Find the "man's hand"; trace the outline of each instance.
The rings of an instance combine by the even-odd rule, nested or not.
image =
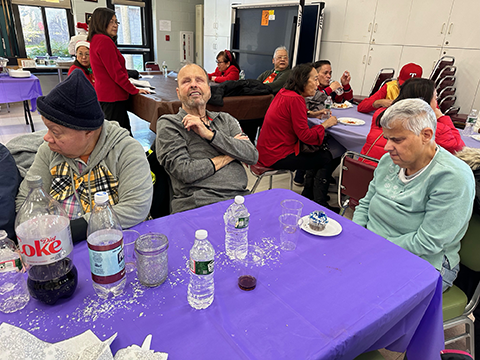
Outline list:
[[[214,164],[216,172],[217,171],[227,165],[235,159],[233,158],[228,155],[219,155],[221,156],[217,156],[211,159]]]
[[[249,140],[249,137],[246,135],[242,133],[240,133],[234,136],[235,139],[245,140]]]
[[[332,91],[335,91],[339,88],[343,86],[337,81],[334,81],[330,84],[330,89],[331,87]]]
[[[211,79],[212,82],[215,82],[216,76],[212,76]]]
[[[330,118],[324,121],[321,125],[326,129],[333,126],[337,124],[338,122],[337,118],[335,116],[331,116]]]
[[[182,122],[185,128],[188,131],[192,130],[201,137],[209,141],[213,138],[214,133],[206,127],[200,118],[200,117],[188,114],[183,118]]]
[[[150,94],[150,91],[146,89],[139,89],[139,94]]]
[[[344,72],[340,80],[341,80],[342,87],[348,85],[351,79],[350,73],[348,71],[344,71]]]
[[[374,108],[387,107],[391,106],[393,100],[387,99],[379,99],[374,102],[373,105]]]

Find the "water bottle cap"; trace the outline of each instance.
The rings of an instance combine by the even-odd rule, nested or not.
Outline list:
[[[6,231],[4,230],[0,230],[0,240],[2,240],[6,238],[8,237],[6,236],[8,236]]]
[[[197,239],[202,240],[207,238],[208,234],[209,233],[205,230],[197,230],[195,233],[196,240]]]
[[[239,195],[238,194],[235,198],[235,203],[238,204],[243,204],[244,202],[244,197]]]
[[[28,187],[31,188],[36,187],[40,187],[43,185],[43,181],[41,177],[38,175],[30,175],[26,177]]]
[[[94,200],[96,204],[103,204],[109,200],[108,198],[108,194],[105,192],[97,192],[96,194],[95,192]]]

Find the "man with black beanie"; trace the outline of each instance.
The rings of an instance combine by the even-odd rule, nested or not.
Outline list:
[[[59,202],[69,215],[73,241],[77,242],[86,239],[88,220],[94,205],[94,194],[99,191],[106,191],[123,228],[129,228],[141,222],[147,217],[152,202],[152,183],[149,166],[143,149],[139,142],[131,137],[126,129],[121,128],[116,122],[104,121],[104,117],[94,89],[81,70],[75,69],[66,80],[55,87],[48,95],[38,98],[37,107],[48,130],[44,138],[45,142],[40,146],[27,175],[38,175],[42,177],[45,189]],[[26,181],[22,181],[16,200],[17,212],[25,199],[29,190]]]

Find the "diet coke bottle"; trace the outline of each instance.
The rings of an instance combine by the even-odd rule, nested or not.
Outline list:
[[[53,304],[60,298],[70,297],[75,291],[77,284],[77,271],[72,261],[72,254],[73,246],[70,228],[70,220],[58,202],[42,189],[42,178],[38,175],[25,178],[30,189],[28,196],[18,212],[15,223],[16,234],[24,262],[27,266],[28,276],[27,284],[31,296],[47,304]]]

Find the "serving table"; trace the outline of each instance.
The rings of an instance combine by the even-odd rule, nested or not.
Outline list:
[[[169,239],[169,274],[166,282],[156,288],[146,288],[140,285],[133,274],[129,274],[125,293],[117,299],[101,300],[94,294],[90,278],[88,253],[85,242],[75,245],[74,260],[78,270],[78,288],[72,298],[60,301],[54,306],[47,306],[33,300],[22,310],[13,314],[0,314],[1,320],[25,329],[41,339],[55,343],[90,329],[103,340],[118,332],[118,336],[111,346],[114,352],[133,343],[140,345],[147,334],[153,334],[152,349],[169,353],[170,359],[352,359],[364,352],[385,347],[395,351],[407,351],[408,360],[437,359],[443,344],[441,276],[429,263],[345,218],[324,209],[328,216],[339,222],[343,229],[339,235],[331,237],[315,236],[301,230],[296,250],[287,253],[278,248],[280,201],[287,198],[301,200],[304,204],[303,215],[323,207],[289,190],[274,189],[247,196],[244,201],[250,213],[249,243],[258,243],[266,252],[266,263],[261,269],[256,288],[248,293],[239,289],[234,267],[225,255],[223,213],[232,201],[226,201],[142,223],[134,228],[142,234],[151,231],[164,233]],[[189,274],[186,266],[196,229],[206,229],[215,251],[215,300],[206,310],[194,310],[187,303],[187,289]]]

